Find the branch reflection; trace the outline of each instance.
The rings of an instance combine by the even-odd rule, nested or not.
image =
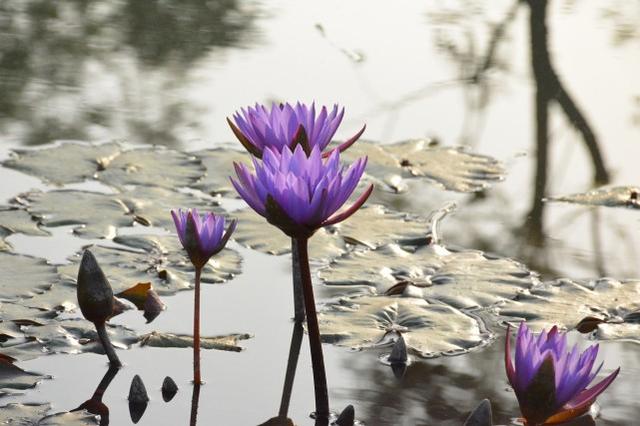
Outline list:
[[[76,411],[85,410],[93,414],[100,416],[100,426],[105,426],[109,425],[109,409],[102,401],[103,396],[109,386],[119,371],[119,368],[115,367],[110,367],[105,374],[90,399],[84,402],[79,406],[71,411]]]

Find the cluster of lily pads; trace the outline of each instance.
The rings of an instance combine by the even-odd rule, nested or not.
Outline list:
[[[618,338],[629,330],[630,319],[637,309],[639,282],[607,279],[590,282],[563,280],[543,282],[520,262],[478,251],[446,247],[437,226],[454,208],[448,204],[425,218],[395,211],[387,205],[388,196],[406,193],[411,186],[433,183],[451,191],[470,192],[482,190],[505,176],[501,162],[456,148],[443,148],[423,140],[384,145],[358,140],[364,129],[337,147],[330,144],[344,111],[297,104],[249,108],[238,113],[230,123],[234,133],[251,155],[253,169],[242,164],[249,155],[224,147],[189,154],[161,148],[129,148],[117,143],[95,145],[68,143],[37,151],[19,151],[2,165],[38,176],[56,186],[92,182],[91,190],[67,188],[45,192],[33,191],[16,197],[10,205],[0,211],[0,237],[16,233],[42,235],[55,226],[71,226],[78,237],[101,240],[90,249],[118,295],[137,299],[141,308],[158,313],[158,297],[191,288],[191,265],[196,269],[194,337],[158,334],[140,336],[121,326],[106,326],[96,334],[83,320],[61,318],[75,308],[79,254],[67,265],[55,267],[42,260],[11,253],[10,243],[0,238],[0,265],[5,272],[0,287],[3,297],[0,313],[0,350],[5,356],[2,368],[17,369],[12,362],[47,353],[111,350],[98,344],[99,333],[108,334],[119,348],[138,343],[180,346],[187,338],[194,347],[194,383],[199,383],[199,285],[225,281],[240,272],[240,255],[224,246],[234,229],[223,232],[226,212],[218,197],[233,197],[233,187],[258,215],[244,209],[230,213],[240,222],[233,238],[242,245],[273,254],[292,252],[296,321],[307,320],[316,389],[316,416],[329,417],[328,395],[320,340],[359,349],[394,347],[390,355],[381,359],[396,366],[411,362],[411,355],[430,357],[461,354],[488,344],[493,337],[480,318],[484,315],[509,320],[525,319],[536,332],[555,324],[569,330],[590,314],[601,322],[595,327],[597,338]],[[517,339],[515,367],[506,370],[528,424],[535,425],[560,418],[564,421],[584,413],[618,372],[586,391],[596,374],[592,372],[596,349],[566,352],[566,337],[558,331],[542,332],[537,339],[522,325]],[[321,305],[317,317],[309,262],[334,296]],[[125,235],[118,231],[135,225],[168,230],[175,224],[178,235]],[[167,212],[177,206],[188,206],[191,210],[174,212],[174,224]],[[339,211],[354,193],[361,194],[347,210]],[[275,235],[260,216],[283,232]],[[26,371],[9,377],[17,383]],[[340,165],[341,159],[353,163],[348,169]],[[530,358],[518,355],[527,347]],[[486,414],[486,403],[475,412]],[[602,324],[613,328],[604,335]],[[231,347],[244,336],[233,337]],[[202,217],[195,209],[208,211]],[[141,288],[133,283],[150,283]],[[555,398],[541,398],[551,392]]]

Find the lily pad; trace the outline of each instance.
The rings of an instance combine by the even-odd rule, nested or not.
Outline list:
[[[585,317],[591,317],[609,320],[609,324],[599,324],[594,337],[605,339],[631,339],[640,342],[640,336],[637,325],[630,321],[623,322],[625,316],[640,309],[640,281],[619,281],[608,277],[593,281],[575,281],[567,279],[561,279],[545,283],[519,295],[517,299],[506,303],[498,309],[498,313],[509,320],[526,320],[529,327],[536,331],[556,325],[569,329],[576,327]]]
[[[168,333],[162,333],[154,332],[141,336],[140,343],[141,346],[181,348],[193,347],[193,336]],[[200,337],[201,349],[212,349],[238,352],[244,349],[238,345],[238,341],[251,338],[252,336],[248,334],[232,334],[228,335],[211,337]]]
[[[278,229],[271,225],[261,216],[249,209],[243,209],[232,212],[232,216],[238,219],[239,225],[233,235],[232,238],[242,245],[268,254],[279,255],[285,254],[291,252],[291,239]],[[340,237],[330,232],[329,230],[322,228],[316,232],[309,242],[309,254],[311,258],[316,261],[325,261],[336,257],[346,252],[346,246]]]
[[[15,150],[11,158],[3,162],[3,166],[21,171],[57,185],[62,185],[80,182],[93,177],[101,166],[107,163],[121,152],[122,148],[118,143],[109,143],[97,145],[85,143],[72,143],[68,142],[46,148],[34,150]]]
[[[375,296],[365,296],[340,300],[336,303],[327,305],[320,314],[319,320],[323,341],[359,349],[387,346],[392,344],[391,334],[400,333],[404,336],[408,350],[420,356],[430,358],[444,355],[453,355],[465,353],[488,342],[489,334],[482,331],[478,321],[453,307],[438,303],[430,303],[422,299]]]
[[[56,268],[48,264],[45,260],[37,258],[0,251],[0,270],[2,273],[0,276],[0,298],[6,300],[10,300],[22,297],[30,297],[42,292],[50,288],[52,284],[58,281],[59,277],[56,272]]]
[[[83,319],[70,319],[53,321],[45,325],[39,326],[31,325],[22,327],[23,332],[27,338],[34,338],[42,345],[42,351],[48,354],[61,353],[77,354],[87,352],[104,353],[101,343],[99,341],[97,333],[92,323]],[[107,325],[107,331],[111,341],[116,347],[127,348],[131,345],[139,341],[139,336],[133,331],[120,325]]]
[[[127,207],[137,222],[147,226],[161,227],[170,230],[174,230],[175,226],[170,211],[177,208],[195,208],[205,211],[212,211],[217,214],[222,214],[223,210],[219,207],[217,202],[205,200],[188,193],[182,192],[178,192],[163,188],[157,187],[137,187],[128,191],[124,192],[119,196],[122,201]]]
[[[27,204],[27,211],[37,218],[41,225],[52,227],[67,225],[79,225],[73,230],[78,236],[86,238],[113,238],[118,228],[132,226],[134,222],[149,226],[157,226],[173,230],[174,226],[170,213],[171,209],[183,206],[214,210],[219,214],[221,209],[215,207],[216,203],[203,200],[190,194],[177,192],[162,188],[152,187],[138,187],[120,194],[107,194],[74,190],[63,190],[44,192],[35,191],[22,195]]]
[[[610,187],[600,188],[586,192],[563,196],[549,197],[545,201],[565,202],[575,204],[612,207],[623,207],[635,209],[640,209],[640,187],[628,186],[620,186],[618,187]]]
[[[25,390],[34,387],[39,382],[46,377],[36,373],[28,372],[22,369],[10,362],[2,359],[0,359],[0,389]]]
[[[424,177],[448,190],[459,192],[477,192],[489,187],[492,183],[503,180],[506,173],[503,165],[500,161],[488,156],[471,153],[460,147],[443,147],[434,145],[428,140],[411,140],[384,146],[385,151],[391,154],[411,176]]]
[[[338,233],[347,243],[374,248],[381,246],[387,243],[396,242],[403,244],[425,243],[427,237],[428,223],[424,219],[390,210],[380,205],[368,205],[357,212],[348,220],[341,223],[336,226]]]
[[[344,153],[344,157],[348,162],[364,155],[368,156],[367,174],[382,184],[391,192],[406,192],[408,188],[403,179],[417,177],[423,178],[447,190],[459,192],[475,192],[483,190],[493,183],[503,180],[506,172],[504,166],[500,161],[488,156],[471,153],[460,147],[441,147],[428,140],[421,139],[405,141],[387,145],[369,141],[360,141]]]
[[[0,207],[0,227],[10,233],[20,233],[35,236],[46,236],[50,235],[49,232],[39,228],[37,222],[33,220],[30,214],[25,209],[10,207]]]
[[[133,212],[119,199],[113,195],[85,191],[69,190],[60,190],[45,192],[35,191],[22,195],[28,204],[27,209],[38,220],[41,225],[51,227],[69,225],[78,225],[73,232],[84,238],[111,238],[115,235],[117,227],[124,227],[132,225],[134,221]]]
[[[50,403],[40,404],[19,404],[13,403],[0,407],[0,424],[9,424],[19,426],[29,426],[33,425],[42,426],[74,426],[95,425],[99,423],[96,420],[95,416],[85,411],[80,411],[71,413],[66,412],[47,415],[51,408]]]
[[[102,170],[98,172],[97,178],[106,184],[119,188],[123,188],[128,185],[157,186],[167,188],[179,188],[188,186],[195,182],[203,176],[205,169],[197,158],[191,155],[159,146],[152,146],[125,151],[114,157],[109,161],[102,165]]]
[[[193,285],[194,277],[194,270],[179,242],[178,237],[173,235],[159,236],[132,236],[116,237],[114,241],[131,249],[97,246],[91,249],[116,293],[123,291],[140,282],[150,282],[159,295],[168,295],[180,290],[190,289]],[[241,272],[242,257],[232,249],[225,248],[210,260],[203,270],[202,283],[223,283]],[[58,270],[67,282],[75,283],[80,255],[75,255],[71,260],[72,264],[60,266]]]
[[[203,150],[191,153],[201,161],[206,170],[206,175],[196,183],[190,186],[212,195],[231,195],[237,197],[236,193],[228,178],[235,175],[233,164],[235,162],[241,162],[248,163],[250,160],[250,155],[246,152],[225,148],[217,148],[215,149]]]
[[[508,258],[490,257],[479,251],[474,250],[452,251],[440,245],[434,244],[421,246],[410,252],[395,244],[388,244],[375,250],[364,250],[354,251],[343,256],[318,272],[320,277],[327,285],[366,287],[378,294],[390,293],[423,298],[429,300],[438,300],[457,308],[487,307],[514,297],[520,292],[531,287],[537,283],[537,277],[523,265]]]

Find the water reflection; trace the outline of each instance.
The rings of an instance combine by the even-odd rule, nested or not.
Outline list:
[[[119,371],[119,367],[112,367],[107,370],[90,399],[84,402],[80,406],[70,411],[76,411],[85,410],[93,414],[100,416],[100,426],[105,426],[109,425],[109,408],[102,401],[105,392]]]
[[[294,425],[293,421],[287,417],[295,378],[301,346],[303,335],[303,327],[301,322],[295,322],[293,326],[293,330],[287,364],[280,405],[278,415],[268,420],[259,426],[277,426]]]
[[[4,0],[0,6],[0,130],[22,145],[37,145],[57,139],[86,139],[123,137],[136,142],[176,144],[194,122],[195,110],[176,95],[190,82],[189,71],[194,63],[221,47],[243,47],[256,40],[253,24],[256,14],[252,5],[233,0],[166,0],[138,1],[76,0],[61,2],[46,0]]]

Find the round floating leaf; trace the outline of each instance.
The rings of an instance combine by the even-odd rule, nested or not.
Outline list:
[[[381,188],[388,192],[397,193],[405,192],[407,189],[407,185],[402,176],[403,172],[402,168],[398,160],[392,155],[384,149],[382,144],[371,141],[360,140],[343,153],[341,155],[341,159],[348,163],[352,163],[359,158],[366,156],[368,159],[367,166],[365,170],[365,179],[368,183],[373,182],[377,188]]]
[[[141,346],[161,347],[184,348],[193,347],[193,336],[168,333],[153,332],[148,334],[141,336],[140,343]],[[210,337],[200,337],[201,349],[213,349],[238,352],[243,350],[238,344],[238,341],[245,340],[253,337],[248,334],[231,334],[229,335]]]
[[[608,324],[598,324],[595,336],[602,339],[620,339],[624,338],[640,341],[639,326],[629,321],[623,322],[625,316],[640,309],[640,281],[620,281],[608,278],[604,278],[593,281],[575,281],[567,279],[561,279],[543,284],[532,289],[527,293],[522,293],[517,299],[506,303],[497,310],[499,314],[510,319],[523,319],[527,321],[528,326],[536,331],[556,325],[569,329],[577,327],[586,316],[606,320]]]
[[[0,389],[26,390],[33,387],[45,377],[39,374],[26,371],[16,366],[11,362],[4,359],[0,359]],[[0,419],[2,418],[2,414],[0,414]]]
[[[220,194],[234,196],[238,196],[230,182],[229,176],[235,176],[233,162],[239,162],[250,163],[250,155],[246,152],[224,148],[215,148],[217,149],[204,150],[191,153],[198,158],[206,169],[206,175],[197,182],[190,186],[212,195]]]
[[[249,209],[241,209],[231,213],[232,216],[238,219],[239,224],[232,237],[240,244],[253,249],[270,254],[279,255],[290,253],[291,249],[291,239],[279,230],[269,223],[261,216]],[[327,229],[323,228],[316,232],[309,242],[309,254],[312,259],[318,261],[327,260],[338,256],[346,251],[346,246],[340,237],[331,233]]]
[[[350,218],[336,226],[338,234],[349,244],[361,245],[371,248],[375,248],[391,242],[398,242],[402,244],[414,244],[426,241],[429,224],[423,219],[390,210],[380,205],[369,205],[362,208]]]
[[[30,297],[49,289],[53,284],[59,280],[55,267],[48,264],[45,260],[27,256],[8,253],[0,251],[0,287],[0,294],[3,299],[8,300],[15,299],[19,297]]]
[[[389,244],[374,250],[353,251],[337,259],[318,273],[320,277],[327,285],[346,286],[369,286],[377,293],[405,294],[409,296],[441,301],[457,308],[465,308],[493,305],[506,299],[514,298],[519,292],[532,286],[537,283],[537,278],[524,265],[507,258],[489,257],[480,251],[468,250],[455,252],[436,244],[420,246],[414,251],[408,251],[395,244]]]
[[[126,205],[136,221],[144,225],[149,226],[161,227],[170,230],[175,230],[175,225],[170,213],[172,209],[181,208],[196,208],[202,211],[212,211],[218,214],[224,213],[216,202],[204,200],[191,194],[182,192],[176,192],[168,189],[156,187],[137,187],[131,190],[123,192],[120,196],[121,201]]]
[[[206,201],[187,193],[181,193],[162,188],[148,187],[140,187],[118,194],[107,194],[74,190],[64,190],[45,192],[34,191],[23,196],[28,204],[27,211],[37,218],[40,224],[51,227],[67,225],[79,225],[73,232],[84,238],[114,238],[117,228],[132,226],[135,221],[147,226],[163,227],[172,230],[174,226],[170,213],[171,209],[183,206],[215,211],[219,213],[221,209],[215,207],[214,203]]]
[[[344,299],[326,306],[320,314],[319,320],[323,341],[360,349],[392,345],[390,334],[400,333],[404,336],[408,350],[424,357],[434,357],[442,355],[452,355],[464,353],[487,342],[490,336],[483,332],[475,319],[452,307],[438,303],[432,304],[424,300],[415,298],[402,298],[378,296],[366,296],[350,299]]]
[[[81,411],[57,413],[46,416],[38,421],[37,426],[75,426],[96,425],[97,423],[95,415],[84,410]]]
[[[410,175],[418,177],[424,177],[448,190],[460,192],[475,192],[485,189],[492,183],[503,180],[506,172],[502,163],[492,157],[470,153],[459,147],[445,147],[435,146],[428,140],[410,140],[408,141],[383,146],[384,150],[393,156]]]
[[[12,403],[0,407],[0,424],[32,425],[37,425],[39,420],[44,417],[51,407],[51,405],[47,403],[43,404],[20,404]]]
[[[104,353],[102,345],[98,339],[98,335],[92,323],[81,319],[70,319],[68,320],[54,321],[41,326],[25,326],[21,329],[28,340],[34,339],[40,344],[40,353],[35,355],[62,353],[76,354],[85,352]],[[110,339],[115,347],[126,348],[139,341],[137,334],[128,328],[121,326],[107,325],[107,331]]]
[[[30,214],[25,209],[10,207],[0,207],[0,227],[9,233],[20,233],[35,236],[46,236],[50,235],[47,231],[40,229],[37,222],[33,220]]]
[[[121,152],[122,148],[118,143],[109,143],[97,145],[85,143],[71,143],[67,142],[48,148],[33,150],[15,150],[11,158],[4,162],[3,166],[21,171],[55,184],[62,185],[80,182],[93,177],[98,170]]]
[[[82,225],[74,229],[75,233],[84,238],[110,238],[114,236],[117,228],[131,226],[135,220],[131,210],[119,199],[115,195],[73,190],[60,190],[45,192],[34,191],[24,195],[28,203],[27,210],[38,219],[40,224],[51,227],[67,225]]]
[[[150,282],[159,295],[173,294],[177,291],[192,288],[194,279],[194,270],[179,242],[178,237],[173,235],[164,236],[125,236],[117,237],[114,241],[131,249],[97,246],[91,248],[116,293],[121,292],[140,282]],[[219,283],[229,280],[241,272],[242,259],[236,251],[226,248],[212,258],[203,269],[202,283]],[[71,259],[72,263],[58,267],[61,274],[64,278],[74,282],[79,258],[76,256]]]
[[[548,197],[545,201],[549,201],[564,202],[576,204],[612,207],[623,207],[636,209],[640,209],[640,187],[628,186],[620,186],[618,187],[609,187],[601,188],[583,193],[579,193],[565,196]]]
[[[198,159],[191,155],[159,146],[152,146],[122,152],[111,160],[102,165],[102,170],[97,173],[97,178],[106,184],[119,188],[129,185],[156,186],[168,188],[179,188],[189,186],[203,176],[205,170]]]

